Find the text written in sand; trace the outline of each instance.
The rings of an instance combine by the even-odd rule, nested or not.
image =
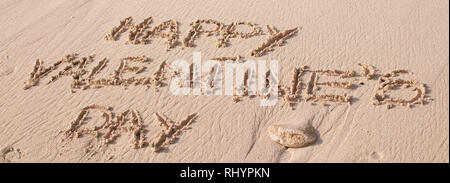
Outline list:
[[[154,18],[150,17],[145,19],[139,23],[133,23],[133,17],[128,17],[120,21],[120,24],[112,29],[105,37],[106,40],[113,41],[118,40],[123,33],[128,31],[128,38],[125,44],[149,44],[151,40],[157,38],[166,40],[166,50],[169,50],[179,45],[183,48],[194,47],[195,40],[202,35],[209,37],[213,37],[217,48],[229,47],[231,39],[248,39],[257,36],[268,35],[265,41],[253,49],[249,51],[249,55],[256,57],[262,56],[268,52],[272,51],[275,47],[280,46],[285,42],[285,40],[297,33],[301,29],[297,27],[281,31],[277,30],[274,26],[269,25],[265,26],[265,31],[263,31],[263,27],[251,22],[232,22],[228,24],[215,20],[209,19],[202,19],[194,21],[190,25],[190,30],[182,38],[178,30],[178,23],[174,20],[167,20],[153,27],[150,26]],[[251,31],[240,31],[245,28]]]
[[[410,71],[402,69],[395,70],[384,74],[379,74],[373,66],[365,64],[359,64],[361,72],[350,70],[311,69],[307,66],[300,66],[293,69],[291,75],[291,81],[289,85],[278,84],[276,97],[283,99],[292,110],[296,104],[303,102],[313,105],[320,103],[324,106],[331,104],[352,104],[354,97],[348,93],[337,94],[320,91],[326,88],[347,91],[355,90],[366,82],[378,79],[378,86],[371,99],[373,105],[385,105],[389,109],[396,105],[410,107],[416,104],[424,104],[432,99],[427,94],[427,86],[414,80],[398,78],[402,75],[413,75]],[[163,62],[156,68],[148,68],[149,60],[146,56],[131,57],[121,58],[118,67],[107,77],[101,77],[97,76],[105,69],[109,60],[105,57],[95,64],[95,56],[80,57],[76,54],[68,54],[58,61],[45,67],[42,61],[38,59],[23,89],[29,89],[39,83],[42,79],[49,77],[47,85],[51,84],[66,76],[71,80],[70,91],[74,93],[78,90],[95,89],[106,87],[120,86],[124,87],[135,86],[154,87],[158,92],[161,87],[169,86],[167,81],[181,74],[176,70],[171,69],[171,63]],[[269,92],[265,93],[251,90],[248,84],[256,82],[252,76],[253,71],[247,70],[242,74],[243,86],[234,86],[233,101],[238,102],[246,98],[267,98],[274,94]],[[213,80],[217,77],[215,72],[210,70],[200,74],[203,86],[215,88]],[[269,89],[273,78],[271,74],[271,70],[266,70],[264,84]],[[238,56],[222,58],[232,62],[241,59],[240,63],[246,61]],[[414,94],[403,94],[399,96],[389,95],[399,90]],[[147,69],[155,70],[150,76],[145,76]],[[187,77],[190,78],[188,87],[194,87],[192,77]],[[206,88],[201,88],[201,95],[205,95]],[[238,93],[236,88],[243,88],[243,92]],[[195,75],[191,69],[189,75]],[[321,80],[325,77],[329,80]],[[220,61],[220,58],[215,58]]]
[[[111,107],[106,107],[98,105],[91,105],[83,108],[80,112],[77,117],[70,125],[69,129],[60,132],[66,137],[62,140],[69,139],[75,139],[87,135],[95,138],[98,142],[98,147],[106,146],[113,143],[121,136],[128,133],[132,138],[130,144],[132,148],[143,148],[149,146],[153,152],[159,152],[169,145],[175,143],[177,139],[181,136],[182,132],[188,130],[191,124],[197,118],[197,113],[191,114],[184,119],[177,122],[171,120],[163,114],[159,113],[155,113],[155,118],[158,122],[158,124],[161,128],[161,130],[152,140],[148,140],[145,134],[144,123],[136,110],[129,109],[117,115],[113,112]],[[88,122],[93,120],[89,113],[100,112],[104,122],[91,128],[85,128]]]

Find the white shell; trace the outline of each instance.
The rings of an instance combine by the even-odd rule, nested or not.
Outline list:
[[[314,128],[308,123],[299,124],[287,123],[285,124],[274,124],[269,126],[267,130],[269,135],[272,140],[286,147],[294,148],[303,147],[314,142],[316,140],[316,136]]]

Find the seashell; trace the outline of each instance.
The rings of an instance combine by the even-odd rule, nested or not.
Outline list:
[[[269,126],[267,130],[270,137],[273,141],[278,143],[286,147],[290,148],[294,148],[303,147],[308,145],[312,143],[316,140],[316,136],[314,128],[308,123],[302,123],[298,124],[290,123],[286,123],[282,124],[273,124]]]

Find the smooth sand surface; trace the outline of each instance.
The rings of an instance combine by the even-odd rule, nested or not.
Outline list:
[[[55,0],[33,1],[1,0],[0,5],[0,162],[7,162],[445,162],[449,161],[449,0],[382,0],[360,1],[243,1],[238,0],[216,1],[163,1]],[[352,96],[351,104],[332,102],[326,104],[301,101],[292,110],[281,98],[275,106],[263,107],[259,105],[259,98],[244,97],[240,102],[233,102],[233,96],[173,96],[164,85],[156,91],[142,86],[109,86],[71,91],[71,77],[62,77],[47,86],[50,77],[63,70],[64,66],[59,67],[31,88],[23,90],[38,59],[44,60],[44,67],[50,66],[67,54],[77,53],[83,58],[95,53],[95,60],[89,69],[107,56],[109,62],[97,77],[106,78],[119,66],[121,58],[145,55],[150,58],[146,71],[134,76],[152,76],[164,60],[169,63],[177,59],[192,60],[193,51],[201,51],[202,59],[240,56],[250,59],[279,60],[280,85],[291,86],[292,70],[297,67],[308,66],[314,70],[352,70],[359,74],[362,70],[358,63],[368,64],[375,67],[379,76],[370,80],[360,77],[345,79],[323,76],[323,82],[348,81],[357,85],[350,89],[324,88],[317,92],[341,95],[345,93]],[[83,108],[94,104],[113,108],[109,111],[116,116],[129,109],[134,111],[143,119],[137,120],[130,111],[130,128],[123,128],[109,145],[102,145],[100,139],[87,135],[69,139],[71,123],[76,120]],[[388,109],[387,104],[372,105],[373,98],[378,90],[380,76],[398,69],[406,69],[414,74],[396,76],[427,85],[427,96],[431,101],[409,107],[398,105]],[[138,23],[149,17],[153,17],[152,27],[171,19],[178,22],[180,44],[166,52],[166,39],[155,38],[145,45],[126,44],[129,32],[125,32],[115,41],[105,41],[105,36],[124,19],[133,16],[133,23]],[[215,38],[201,35],[194,40],[194,46],[182,49],[181,41],[188,33],[191,23],[198,19],[210,19],[228,24],[242,21],[256,23],[265,34],[248,38],[231,38],[227,47],[217,48]],[[269,125],[286,121],[298,122],[310,120],[317,133],[317,142],[302,148],[286,148],[271,141],[266,130]],[[271,25],[282,31],[298,27],[298,31],[283,43],[260,57],[254,57],[249,53],[270,37],[266,25]],[[83,128],[93,128],[102,124],[101,113],[93,110]],[[394,96],[412,98],[415,94],[411,88],[400,88],[389,92]],[[156,120],[155,112],[165,115],[174,127],[164,127],[165,120]],[[194,121],[183,121],[189,114],[199,114]],[[161,129],[174,130],[163,135]],[[165,147],[154,153],[155,147]],[[148,143],[140,143],[144,136]],[[310,78],[306,74],[304,84]]]

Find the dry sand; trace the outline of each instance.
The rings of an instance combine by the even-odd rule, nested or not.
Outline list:
[[[1,0],[0,5],[0,136],[0,162],[445,162],[449,162],[449,3],[445,0],[351,1],[251,1],[161,1],[55,0],[33,1]],[[228,58],[271,59],[279,60],[279,76],[284,94],[275,106],[260,107],[258,97],[236,96],[173,96],[162,81],[167,64],[177,59],[192,60],[193,51],[201,51],[203,59],[214,58],[221,60]],[[286,121],[299,122],[309,120],[317,132],[317,142],[302,148],[286,148],[271,141],[266,130],[269,125]],[[142,32],[148,40],[141,40],[125,31],[118,37],[106,35],[123,20],[131,15],[136,33]],[[222,26],[222,37],[217,39],[214,31],[197,34],[188,30],[199,27],[195,22],[199,19]],[[68,58],[57,67],[46,69],[68,54],[79,53],[77,60],[64,73]],[[164,22],[159,28],[166,28],[179,33],[178,37],[173,34],[153,32],[145,35],[144,26],[156,27]],[[243,27],[250,34],[231,34],[225,27],[233,22]],[[147,80],[129,80],[130,86],[118,82],[133,75],[137,78],[152,77]],[[83,80],[81,72],[71,72],[74,67],[83,70],[91,77]],[[125,57],[129,60],[132,64],[128,65],[120,60]],[[93,78],[110,78],[95,83]],[[386,95],[403,99],[387,100]],[[136,64],[146,62],[145,68]],[[137,24],[150,17],[144,24]]]

